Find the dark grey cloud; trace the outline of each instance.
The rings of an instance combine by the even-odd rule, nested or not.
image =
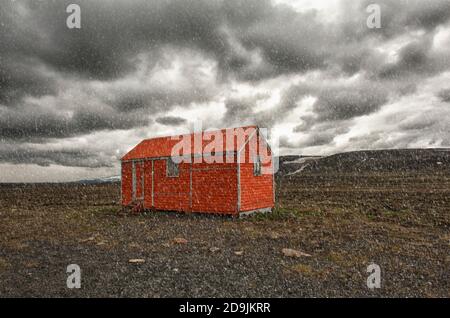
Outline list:
[[[325,68],[326,64],[326,59],[330,52],[324,49],[323,45],[328,40],[332,41],[329,34],[321,23],[317,20],[314,12],[310,12],[303,14],[298,14],[287,8],[273,9],[272,13],[266,12],[254,23],[237,35],[240,39],[245,47],[249,49],[260,49],[263,57],[274,74],[302,72],[310,70]]]
[[[389,101],[390,94],[395,95],[399,93],[394,89],[390,92],[391,85],[385,86],[367,81],[363,81],[353,84],[335,84],[327,86],[304,84],[293,86],[287,90],[284,94],[277,110],[280,113],[287,113],[298,106],[302,99],[309,96],[317,99],[313,105],[313,114],[303,116],[300,118],[301,122],[294,130],[297,132],[307,130],[313,125],[323,122],[328,122],[341,121],[373,113]]]
[[[96,151],[79,149],[71,149],[66,147],[66,149],[57,149],[53,150],[49,149],[38,149],[32,146],[26,146],[18,144],[2,144],[0,147],[0,162],[6,163],[23,164],[35,164],[41,166],[60,165],[64,166],[96,168],[103,167],[112,167],[113,163],[111,157]]]
[[[156,119],[156,122],[163,125],[172,126],[178,126],[183,124],[186,123],[186,119],[182,118],[183,117],[169,116],[163,116],[165,117],[160,117]]]
[[[354,74],[360,71],[364,71],[382,79],[394,79],[418,74],[418,79],[439,73],[449,68],[448,52],[443,54],[433,51],[432,46],[433,38],[440,27],[447,25],[450,20],[450,2],[446,0],[423,1],[419,0],[384,0],[378,1],[365,0],[349,3],[343,1],[342,10],[346,16],[340,25],[336,26],[340,45],[335,53],[335,58],[329,58],[343,71],[349,74]],[[377,50],[374,46],[393,41],[409,35],[412,39],[402,47],[398,61],[394,62],[386,62],[384,54]],[[368,29],[366,25],[367,14],[366,9],[369,4],[378,4],[381,9],[381,28]]]
[[[450,133],[448,129],[448,123],[450,119],[450,112],[443,109],[428,109],[423,111],[415,113],[393,113],[386,119],[380,123],[382,127],[373,131],[350,138],[349,143],[356,149],[380,149],[417,147],[418,143],[422,147],[450,147],[448,141],[450,137]]]
[[[317,101],[314,105],[314,110],[318,116],[318,120],[339,120],[348,119],[372,113],[377,110],[388,101],[388,97],[385,91],[375,87],[354,87],[326,89],[320,92]]]
[[[82,29],[67,29],[66,24],[66,7],[74,1],[46,1],[20,0],[18,1],[7,1],[1,10],[2,26],[0,30],[0,54],[2,62],[1,90],[11,90],[11,86],[16,87],[15,82],[19,84],[25,80],[23,73],[30,69],[14,65],[8,66],[11,59],[16,56],[15,64],[32,58],[34,63],[40,63],[56,71],[89,79],[109,80],[118,78],[137,69],[133,60],[139,52],[151,52],[152,58],[148,60],[155,65],[161,55],[160,47],[168,44],[180,46],[194,46],[207,50],[221,50],[221,41],[219,35],[210,32],[216,32],[221,19],[217,15],[218,4],[196,1],[135,1],[131,3],[127,1],[78,1],[82,14]],[[42,78],[35,76],[28,76],[24,84],[31,87],[42,85]],[[0,91],[0,96],[7,94]]]
[[[55,70],[88,78],[107,80],[117,78],[137,69],[133,59],[140,52],[153,52],[154,58],[150,63],[157,63],[162,48],[167,45],[189,47],[200,50],[218,61],[222,77],[227,78],[230,74],[245,80],[257,80],[285,73],[293,73],[325,68],[337,63],[341,68],[349,72],[355,72],[364,67],[363,62],[375,57],[365,39],[368,35],[349,34],[347,30],[368,30],[364,23],[367,15],[365,11],[366,3],[362,2],[356,6],[357,18],[345,20],[339,25],[327,25],[318,19],[315,11],[297,12],[286,6],[273,6],[269,0],[227,1],[132,1],[79,1],[82,11],[82,30],[70,30],[65,25],[65,8],[71,1],[21,1],[7,2],[2,9],[2,19],[4,26],[0,34],[2,44],[1,55],[31,58]],[[450,13],[448,2],[435,0],[432,4],[423,5],[421,1],[381,1],[383,16],[383,30],[396,29],[400,34],[409,28],[431,29],[446,22]],[[412,45],[405,48],[404,58],[398,67],[393,66],[382,73],[392,74],[398,68],[413,66],[419,69],[425,53],[416,46]],[[42,85],[43,80],[30,78],[27,86]],[[3,82],[7,82],[8,75],[2,76]],[[262,61],[255,62],[257,55]],[[20,14],[27,16],[21,19]],[[9,78],[18,77],[13,74]]]
[[[157,60],[157,50],[167,45],[195,48],[217,60],[223,78],[227,78],[230,74],[242,79],[255,80],[280,74],[299,72],[326,67],[326,59],[333,54],[323,45],[337,43],[341,38],[331,38],[331,34],[317,18],[314,12],[298,13],[286,6],[273,6],[269,0],[259,0],[203,1],[199,0],[171,1],[156,0],[152,1],[139,0],[131,2],[123,0],[113,1],[78,1],[82,11],[82,30],[70,30],[65,26],[67,14],[64,9],[73,1],[42,1],[23,0],[15,2],[7,2],[1,11],[5,26],[0,36],[3,47],[0,52],[4,55],[15,54],[25,57],[32,57],[56,70],[89,78],[105,80],[117,78],[136,69],[133,59],[137,53],[153,51]],[[260,56],[261,62],[255,62],[255,56]]]
[[[439,30],[450,27],[450,2],[446,0],[379,0],[382,11],[382,28],[370,30],[366,26],[366,6],[374,1],[342,1],[338,9],[341,18],[331,21],[326,20],[314,9],[296,11],[288,5],[275,5],[269,0],[157,0],[75,1],[81,6],[82,28],[69,30],[66,26],[66,8],[71,0],[17,0],[1,2],[0,15],[0,140],[14,143],[19,151],[0,149],[0,161],[24,163],[75,165],[77,160],[87,166],[107,163],[96,158],[92,151],[75,150],[44,151],[20,144],[29,141],[45,143],[51,138],[61,139],[103,131],[138,129],[152,124],[153,120],[164,125],[175,126],[185,123],[185,119],[165,115],[175,107],[194,107],[199,103],[225,101],[225,117],[216,121],[224,126],[252,123],[267,127],[282,123],[305,97],[315,97],[311,112],[299,116],[294,132],[305,134],[303,139],[293,143],[291,147],[333,146],[335,137],[346,133],[355,120],[362,116],[374,114],[384,106],[416,92],[426,80],[450,70],[450,48],[436,47],[435,38]],[[295,82],[281,92],[281,100],[269,110],[257,111],[259,102],[271,96],[270,84],[265,94],[235,97],[232,85],[245,83],[251,89],[267,81],[282,78],[289,83],[291,77],[317,74],[310,80]],[[425,121],[419,117],[402,120],[397,129],[413,135],[398,143],[402,145],[419,138],[417,131],[424,129],[438,141],[440,136],[432,129],[443,129],[442,121],[435,117]],[[181,60],[175,67],[176,75],[157,72],[170,67],[181,55]],[[367,136],[366,143],[382,145],[386,135],[379,133],[380,141],[375,141],[373,135]],[[448,89],[437,94],[441,101],[450,102]],[[199,61],[209,61],[213,70],[205,70]],[[356,76],[358,80],[345,83],[349,76]],[[392,44],[399,49],[392,59]]]
[[[126,114],[119,114],[108,108],[92,107],[85,109],[77,109],[72,112],[69,111],[60,113],[49,110],[38,105],[28,105],[14,108],[0,108],[0,135],[2,139],[15,140],[25,140],[44,141],[49,138],[57,138],[70,137],[82,134],[87,134],[93,131],[104,130],[127,129],[139,126],[145,126],[151,124],[151,119],[138,112],[130,112]]]
[[[315,116],[310,115],[306,115],[301,117],[300,116],[301,123],[294,127],[293,132],[297,133],[302,132],[308,131],[314,124],[316,120],[315,121]]]
[[[1,52],[5,54],[19,54],[23,56],[32,56],[58,70],[82,75],[90,78],[105,79],[116,78],[132,70],[137,66],[131,61],[136,53],[156,49],[168,44],[197,48],[216,58],[224,73],[235,73],[246,78],[264,77],[287,72],[298,72],[326,67],[337,53],[334,49],[346,50],[346,46],[354,46],[355,41],[363,42],[353,32],[350,37],[346,30],[363,30],[369,32],[364,23],[367,16],[365,8],[368,3],[344,4],[350,8],[355,6],[358,17],[345,20],[339,25],[326,25],[318,19],[315,11],[297,12],[286,6],[273,6],[269,0],[198,1],[194,0],[176,1],[149,1],[139,0],[131,2],[123,0],[113,1],[78,1],[82,10],[82,30],[69,30],[65,25],[67,15],[64,9],[73,1],[43,1],[22,0],[14,2],[7,1],[2,9],[3,30],[0,35],[3,44]],[[402,33],[411,28],[433,29],[449,20],[450,6],[447,0],[428,1],[424,6],[423,1],[392,1],[379,1],[383,10],[383,32],[393,32]],[[260,51],[263,62],[258,66],[252,67],[252,52]],[[366,54],[363,48],[360,53],[352,52],[349,59]],[[20,17],[20,12],[26,12],[26,19]]]
[[[224,116],[224,121],[228,123],[228,124],[232,124],[238,122],[243,121],[244,119],[253,117],[253,112],[252,110],[256,104],[257,98],[241,99],[235,99],[231,98],[225,102],[226,112]]]
[[[37,62],[31,58],[24,58],[22,59],[5,56],[0,56],[0,104],[13,105],[24,96],[29,96],[29,95],[37,97],[57,93],[57,84],[54,79],[46,75],[44,71],[37,69],[35,63]]]
[[[438,97],[443,101],[449,103],[450,103],[450,89],[445,89],[443,90],[438,93]]]
[[[333,141],[336,136],[335,134],[328,132],[322,132],[314,134],[313,134],[308,137],[307,140],[301,143],[300,146],[307,147],[326,145],[327,145],[333,142]]]
[[[446,67],[449,62],[448,60],[444,60],[432,53],[432,37],[426,37],[418,41],[414,41],[401,48],[398,59],[395,63],[389,63],[385,64],[381,67],[378,75],[382,78],[389,78],[394,79],[406,76],[410,76],[416,74],[426,77],[428,75],[436,74]]]
[[[131,2],[123,0],[112,1],[91,1],[83,0],[76,2],[81,6],[82,18],[82,29],[67,29],[65,8],[74,1],[24,1],[8,2],[1,8],[5,26],[0,37],[3,45],[2,54],[20,54],[24,56],[34,56],[46,64],[60,71],[78,74],[88,78],[103,79],[117,78],[133,70],[137,66],[131,62],[137,53],[155,49],[167,44],[196,47],[212,54],[218,54],[223,51],[225,43],[218,28],[222,26],[225,11],[222,2],[214,1],[167,1],[161,0],[149,1],[139,0]],[[20,14],[26,15],[22,20]]]
[[[353,38],[356,36],[360,37],[367,36],[367,34],[380,35],[388,39],[410,32],[423,30],[427,32],[434,31],[437,27],[450,21],[450,2],[446,0],[433,0],[429,1],[417,0],[379,0],[375,1],[369,0],[365,0],[356,2],[351,5],[346,4],[348,11],[357,15],[343,22],[344,29],[346,33]],[[382,27],[379,29],[368,29],[365,24],[365,19],[360,18],[367,17],[365,9],[369,4],[376,4],[380,6],[381,10],[381,21]],[[363,21],[359,24],[357,21]]]
[[[186,88],[162,87],[153,86],[149,87],[144,86],[135,88],[114,88],[109,91],[104,93],[101,98],[106,103],[110,105],[116,110],[121,113],[131,112],[144,109],[149,110],[155,113],[162,111],[168,111],[175,105],[187,105],[191,103],[198,103],[205,102],[214,97],[215,87],[199,87],[194,84]]]
[[[333,145],[336,137],[346,133],[349,131],[348,125],[345,121],[341,121],[340,125],[338,125],[334,122],[327,122],[311,125],[307,130],[303,129],[305,127],[297,127],[293,130],[295,130],[302,133],[298,139],[292,142],[285,142],[285,146],[288,148],[300,148],[314,147],[326,145]]]
[[[418,116],[410,118],[404,120],[399,123],[399,128],[405,131],[416,130],[423,130],[427,128],[431,127],[437,123],[437,119],[426,115],[418,115]]]

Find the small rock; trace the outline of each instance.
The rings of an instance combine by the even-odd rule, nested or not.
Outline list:
[[[176,237],[173,241],[175,242],[173,243],[180,244],[187,244],[188,242],[186,239],[179,237],[177,239]]]
[[[270,238],[275,240],[280,238],[281,237],[279,233],[275,232],[271,232],[270,234]]]
[[[127,262],[135,264],[140,264],[145,263],[145,259],[131,259]]]
[[[217,247],[212,247],[211,246],[210,251],[214,253],[215,252],[219,251],[221,249]]]
[[[287,248],[283,248],[282,251],[283,254],[288,257],[311,257],[311,255],[297,250]]]
[[[81,243],[82,241],[82,243],[95,240],[95,238],[93,235],[92,237],[88,237],[90,238],[80,240]]]
[[[244,254],[244,251],[240,250],[242,251],[235,251],[234,254],[240,256]]]

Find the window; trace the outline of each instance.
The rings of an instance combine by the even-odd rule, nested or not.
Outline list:
[[[169,177],[178,177],[179,175],[179,164],[175,163],[172,159],[173,158],[169,158],[168,160],[167,158],[167,174],[165,174]]]
[[[253,166],[254,164],[254,176],[261,176],[261,159],[259,155],[257,156],[255,156]]]

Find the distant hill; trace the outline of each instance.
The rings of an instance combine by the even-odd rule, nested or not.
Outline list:
[[[110,176],[112,177],[98,178],[88,179],[80,180],[73,183],[88,184],[94,184],[109,183],[113,183],[120,182],[121,180],[121,176]]]
[[[324,157],[312,157],[290,156],[280,157],[280,164],[279,175],[292,175],[304,173],[352,173],[381,171],[379,172],[418,171],[424,172],[429,171],[450,171],[450,149],[395,149],[391,150],[378,150],[356,151],[336,154]]]
[[[319,156],[307,156],[291,155],[286,156],[279,156],[279,168],[277,174],[280,175],[284,175],[291,174],[296,172],[300,172],[304,169],[309,166],[308,163],[311,162],[316,161],[324,157]]]
[[[279,157],[279,169],[277,173],[278,176],[291,176],[303,173],[347,173],[370,172],[378,171],[383,172],[414,171],[450,171],[450,149],[396,149],[392,150],[375,150],[357,151],[341,153],[328,156],[307,156],[291,155]],[[121,181],[121,176],[112,176],[112,177],[88,179],[76,181],[76,183],[87,184],[116,183]]]

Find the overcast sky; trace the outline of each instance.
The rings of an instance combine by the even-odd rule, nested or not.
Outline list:
[[[1,0],[0,13],[0,182],[29,181],[61,181],[119,174],[118,159],[142,139],[189,131],[195,121],[202,121],[204,128],[219,128],[254,124],[271,129],[280,136],[281,154],[327,154],[360,149],[449,147],[450,140],[450,0],[319,1],[315,0],[175,1],[131,0],[101,1]],[[79,4],[81,11],[81,29],[68,29],[66,8],[71,3]],[[381,7],[381,28],[368,29],[366,8],[373,2]]]

